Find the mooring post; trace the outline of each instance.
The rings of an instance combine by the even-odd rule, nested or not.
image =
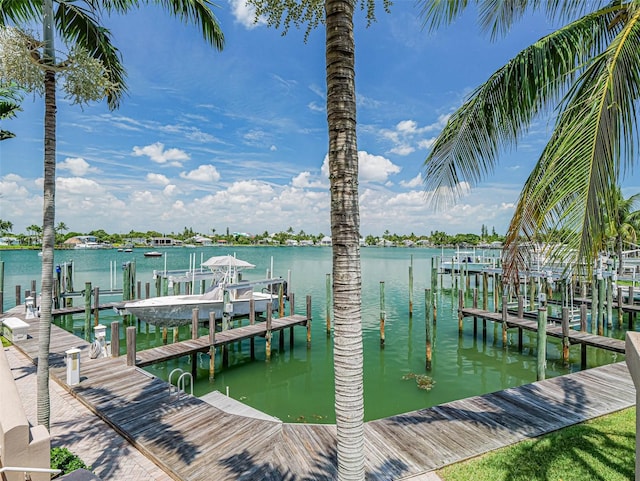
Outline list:
[[[150,284],[149,282],[145,282],[145,298],[149,298],[150,296]]]
[[[285,308],[284,305],[284,287],[282,283],[279,284],[278,293],[278,298],[279,304],[278,317],[284,317]]]
[[[409,277],[409,317],[412,317],[413,313],[413,255],[410,256]]]
[[[635,330],[634,325],[635,318],[635,314],[633,310],[628,311],[628,330],[633,331]],[[633,306],[634,304],[634,288],[633,283],[629,288],[628,293],[629,291],[628,300],[628,305]]]
[[[307,348],[311,348],[311,332],[312,304],[312,300],[311,295],[306,295],[306,314],[307,322],[306,320],[307,336]]]
[[[598,306],[599,304],[598,313],[597,334],[603,337],[604,333],[605,315],[606,315],[605,306],[606,288],[605,279],[600,269],[598,281],[599,284],[598,289]]]
[[[94,306],[94,326],[98,326],[99,322],[99,287],[95,287],[93,290]]]
[[[612,272],[610,272],[611,276],[606,279],[606,294],[607,316],[607,328],[610,329],[613,327],[613,281]]]
[[[464,298],[462,290],[460,290],[462,289],[458,290],[458,322],[459,336],[462,336],[463,324],[463,315],[462,310],[464,307]]]
[[[384,349],[385,341],[385,306],[384,281],[380,281],[380,297],[379,301],[380,307],[379,311],[380,327],[380,347]]]
[[[265,349],[266,361],[270,361],[271,355],[271,339],[272,335],[271,331],[272,317],[272,307],[271,302],[267,302],[266,322],[265,345]]]
[[[136,297],[137,299],[141,299],[142,297],[142,283],[141,281],[137,281],[136,284],[136,292],[137,296]]]
[[[130,277],[129,273],[131,262],[126,262],[123,266],[123,301],[131,300],[130,291]]]
[[[198,331],[199,311],[199,307],[198,309],[197,307],[192,309],[191,329],[192,339],[193,340],[194,340],[198,339]]]
[[[524,319],[524,300],[523,295],[519,294],[518,297],[518,319]],[[522,352],[523,344],[523,331],[522,327],[518,327],[518,350]]]
[[[331,274],[327,272],[326,277],[326,331],[327,337],[330,337],[331,331],[331,305],[332,293]]]
[[[622,329],[623,319],[623,290],[621,286],[617,286],[617,307],[618,327]]]
[[[472,307],[477,310],[478,304],[478,291],[477,287],[473,287],[473,294]],[[473,331],[474,339],[477,335],[477,324],[478,318],[474,314],[473,319]]]
[[[84,332],[84,338],[86,341],[90,341],[91,333],[91,328],[90,324],[91,318],[91,299],[92,289],[91,282],[85,282],[84,299],[84,304],[85,308],[84,311],[85,315]]]
[[[502,298],[502,343],[503,347],[507,347],[507,333],[508,327],[507,323],[508,315],[508,300],[507,295],[503,295]]]
[[[209,380],[212,381],[215,379],[215,312],[209,312],[209,354],[210,358],[209,367]]]
[[[162,341],[165,346],[168,342],[168,328],[165,326],[163,326],[162,329]]]
[[[430,314],[430,306],[432,302],[431,297],[431,289],[425,289],[425,323],[426,345],[426,370],[430,371],[432,367],[432,330]]]
[[[120,346],[119,327],[119,322],[115,321],[111,323],[111,357],[116,358],[114,357],[119,357]]]
[[[295,313],[295,296],[293,292],[292,291],[289,295],[289,306],[290,316],[293,316]]]
[[[586,332],[587,330],[587,305],[583,302],[580,306],[580,331],[582,332]]]
[[[179,328],[177,327],[173,327],[173,343],[175,343],[179,342]]]
[[[15,288],[15,305],[17,306],[21,304],[21,287],[20,285],[16,285]]]
[[[591,334],[597,334],[599,317],[599,293],[598,295],[599,285],[596,273],[594,275],[592,284],[591,315]]]
[[[562,325],[561,323],[562,331],[562,355],[563,361],[566,365],[569,361],[570,346],[569,333],[569,308],[565,306],[566,307],[562,307]]]
[[[127,359],[127,366],[135,366],[136,354],[136,329],[134,326],[126,327],[126,337]]]
[[[252,297],[249,302],[249,324],[254,326],[255,322],[255,299]],[[250,354],[251,360],[255,360],[255,336],[250,336]]]
[[[539,307],[537,321],[538,319],[537,342],[537,380],[540,381],[545,379],[546,358],[546,335],[547,313],[546,307]]]
[[[488,273],[483,271],[482,276],[483,274],[482,287],[482,309],[485,311],[489,310],[488,309]]]

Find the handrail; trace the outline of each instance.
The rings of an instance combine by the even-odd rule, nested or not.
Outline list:
[[[37,473],[44,473],[57,474],[62,473],[60,469],[41,468],[31,467],[0,467],[0,474],[7,472],[14,472]]]
[[[181,391],[186,393],[185,384],[185,377],[189,378],[190,384],[191,396],[193,396],[193,378],[190,372],[183,372],[179,378],[178,381],[178,391],[177,393],[179,398],[179,396]]]
[[[171,381],[173,374],[177,372],[181,374],[185,372],[180,368],[174,368],[170,373],[168,377],[169,389],[170,396],[173,392],[173,386],[171,382]],[[178,390],[178,384],[180,377],[179,377],[175,387],[176,387],[176,392],[180,391]]]

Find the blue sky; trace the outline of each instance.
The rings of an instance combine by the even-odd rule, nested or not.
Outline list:
[[[126,16],[105,18],[103,22],[111,31],[127,71],[128,92],[117,111],[109,111],[104,103],[81,107],[71,104],[59,93],[56,222],[64,222],[71,231],[85,232],[101,228],[109,232],[147,231],[182,232],[186,226],[204,234],[239,231],[257,233],[287,230],[329,234],[330,230],[325,99],[324,29],[317,29],[304,44],[302,31],[293,30],[286,36],[261,24],[255,25],[243,2],[222,0],[215,11],[226,37],[226,47],[220,54],[207,46],[193,26],[188,26],[151,6]],[[422,29],[414,1],[397,1],[388,15],[379,9],[377,22],[367,29],[363,11],[356,14],[356,79],[360,176],[361,234],[380,235],[385,232],[426,234],[435,230],[479,233],[483,224],[504,234],[521,187],[542,148],[549,131],[549,121],[539,121],[515,151],[504,154],[497,171],[455,205],[439,212],[426,204],[420,174],[430,146],[449,116],[471,91],[514,54],[552,29],[543,19],[530,17],[519,23],[507,37],[493,42],[480,30],[472,13],[432,34]],[[25,232],[26,225],[41,224],[43,102],[37,97],[27,94],[18,117],[3,124],[18,137],[0,143],[0,219],[12,221],[15,232]]]

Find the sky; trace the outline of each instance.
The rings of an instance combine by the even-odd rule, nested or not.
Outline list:
[[[63,222],[70,231],[85,233],[102,228],[109,233],[152,230],[167,234],[188,228],[205,235],[233,232],[259,233],[292,230],[315,234],[330,234],[329,184],[328,180],[324,28],[313,31],[305,44],[303,31],[292,29],[286,36],[258,21],[242,0],[219,0],[214,10],[225,36],[225,49],[219,53],[205,43],[195,26],[185,24],[156,7],[146,6],[128,15],[102,18],[120,52],[127,74],[127,91],[118,110],[110,111],[105,102],[78,107],[58,93],[56,223]],[[376,22],[367,28],[364,11],[355,12],[357,121],[361,235],[406,234],[428,235],[432,231],[479,234],[483,225],[504,235],[522,186],[549,136],[550,120],[539,120],[513,151],[503,153],[497,169],[458,202],[439,211],[427,202],[422,179],[423,163],[432,144],[449,116],[475,88],[519,51],[554,29],[543,18],[527,16],[505,37],[492,41],[480,28],[473,12],[434,32],[424,30],[414,1],[396,0],[389,15],[379,8]],[[3,121],[2,128],[16,133],[16,138],[0,142],[0,219],[13,223],[13,233],[26,233],[26,226],[42,224],[43,130],[43,99],[27,93],[17,118]],[[634,190],[632,178],[625,187]]]

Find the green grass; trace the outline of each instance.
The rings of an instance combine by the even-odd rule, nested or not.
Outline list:
[[[635,408],[630,408],[577,425],[563,429],[542,437],[518,443],[470,460],[443,468],[438,474],[446,481],[574,481],[595,480],[610,481],[633,480],[635,469]]]
[[[13,344],[3,336],[0,336],[0,340],[2,341],[2,345],[3,347],[7,347]]]

